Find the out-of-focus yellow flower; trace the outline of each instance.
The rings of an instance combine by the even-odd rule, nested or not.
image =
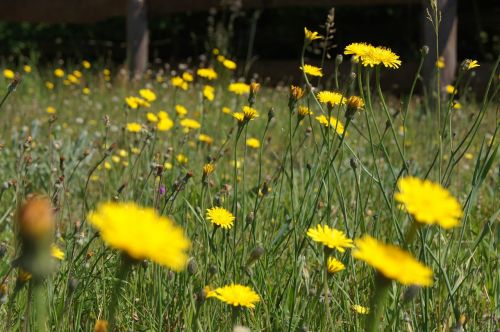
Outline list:
[[[167,112],[163,110],[160,110],[157,114],[158,118],[160,119],[164,119],[169,118],[169,116]]]
[[[230,108],[228,107],[222,107],[221,111],[226,114],[230,114],[232,112]]]
[[[156,95],[152,90],[148,89],[140,89],[139,92],[140,96],[146,100],[146,101],[151,102],[155,101],[157,97],[156,96]]]
[[[46,88],[50,90],[54,89],[54,83],[50,82],[51,81],[46,81],[45,84]]]
[[[202,170],[204,175],[206,175],[210,174],[214,172],[215,168],[214,164],[210,163],[206,163],[208,164],[204,164]]]
[[[192,74],[189,72],[184,72],[182,75],[182,79],[187,82],[192,82],[194,78]]]
[[[168,118],[161,118],[159,122],[157,124],[157,129],[160,131],[166,131],[170,130],[173,126],[174,123],[173,122],[170,118],[166,117]]]
[[[108,322],[105,320],[97,320],[94,326],[93,332],[108,332]]]
[[[32,69],[30,65],[24,65],[23,68],[24,72],[27,73],[31,73],[32,71]]]
[[[309,108],[305,106],[299,106],[298,111],[298,116],[302,118],[313,114],[313,112],[309,110]]]
[[[110,203],[101,204],[95,212],[89,213],[88,220],[95,228],[99,230],[100,236],[109,246],[124,252],[129,256],[137,260],[149,259],[159,264],[167,267],[175,271],[179,271],[184,269],[188,260],[187,251],[190,247],[190,242],[184,234],[183,230],[170,219],[159,215],[154,209],[141,207],[133,203]]]
[[[178,104],[176,105],[175,106],[175,110],[177,114],[181,117],[184,117],[188,112],[187,108],[182,105]]]
[[[201,126],[201,124],[197,121],[193,119],[187,118],[184,119],[180,121],[180,125],[185,128],[192,129],[199,129]]]
[[[352,254],[354,258],[361,260],[373,267],[388,279],[396,280],[404,285],[431,286],[433,282],[432,275],[432,270],[415,259],[407,252],[396,246],[384,244],[369,236],[365,235],[364,237],[355,241],[356,247]]]
[[[60,78],[64,77],[65,73],[64,70],[63,70],[59,68],[58,68],[54,70],[54,75],[59,78]]]
[[[302,98],[304,94],[304,90],[301,87],[297,86],[291,85],[290,90],[290,94],[291,98],[292,98],[296,101]]]
[[[104,164],[104,168],[107,170],[113,169],[112,168],[111,162],[110,164],[108,161],[105,161]]]
[[[91,67],[91,63],[89,61],[85,60],[82,61],[82,66],[86,69],[90,69]]]
[[[111,71],[109,69],[105,68],[104,70],[103,68],[103,74],[104,76],[108,76],[108,78],[111,74]]]
[[[119,156],[123,158],[127,157],[128,156],[128,152],[126,150],[122,149],[121,148],[118,152]]]
[[[208,135],[204,134],[199,134],[198,139],[201,142],[203,142],[207,144],[212,144],[213,142],[213,138]]]
[[[329,121],[325,115],[321,115],[315,118],[321,124],[326,127],[330,127],[334,128],[336,132],[340,135],[342,135],[343,134],[345,129],[343,124],[339,120],[332,116],[331,115]]]
[[[304,73],[310,76],[321,77],[323,76],[322,69],[313,65],[305,64],[304,67],[299,67]]]
[[[69,74],[67,77],[67,79],[70,83],[75,84],[79,84],[79,79],[75,76],[73,74]]]
[[[139,123],[133,122],[127,124],[127,130],[130,132],[137,133],[141,131],[142,127]]]
[[[199,68],[197,71],[197,75],[201,77],[205,78],[209,80],[213,80],[217,78],[218,76],[216,72],[211,68]]]
[[[220,50],[218,48],[214,48],[212,51],[213,56],[214,55],[216,55],[220,54]]]
[[[114,163],[118,163],[122,160],[121,159],[119,156],[115,155],[114,154],[111,158],[111,159]]]
[[[54,114],[56,113],[56,109],[54,107],[50,106],[49,105],[46,109],[46,112],[49,114]]]
[[[230,70],[234,70],[238,67],[237,66],[236,62],[233,61],[228,59],[225,59],[222,63],[224,67]]]
[[[440,69],[446,68],[445,67],[445,61],[444,57],[440,56],[436,62],[436,67]]]
[[[14,78],[15,76],[15,72],[13,70],[9,69],[4,69],[3,72],[3,74],[5,78],[10,80]]]
[[[65,254],[56,244],[52,244],[50,250],[51,248],[51,256],[59,260],[63,260],[65,256]]]
[[[203,96],[209,101],[213,101],[215,97],[214,87],[209,85],[205,85],[203,89]]]
[[[158,122],[158,116],[151,112],[148,112],[146,116],[147,116],[147,120],[152,123],[154,123]]]
[[[78,78],[81,78],[83,76],[82,72],[78,70],[74,70],[73,73],[74,76]]]
[[[458,93],[454,86],[452,85],[446,85],[446,87],[445,88],[447,93],[450,94],[456,94]]]
[[[188,162],[188,158],[183,154],[178,154],[176,157],[176,161],[180,164],[186,164]]]
[[[248,138],[246,141],[246,145],[249,147],[256,149],[258,149],[260,146],[260,141],[258,139],[254,138]]]
[[[82,90],[82,93],[86,95],[90,95],[91,91],[90,88],[86,87],[85,86]]]
[[[457,101],[453,101],[453,108],[457,110],[461,109],[462,107],[461,103]]]
[[[465,153],[464,156],[464,158],[468,160],[472,160],[474,157],[475,156],[471,153]]]
[[[219,55],[218,54],[216,58],[217,60],[217,61],[221,62],[221,63],[226,60],[225,56],[220,54]]]
[[[352,308],[356,313],[360,314],[365,315],[369,313],[369,308],[360,305],[354,304],[353,303]]]
[[[231,83],[228,87],[228,91],[232,92],[238,95],[248,94],[250,91],[250,85],[247,84],[242,82],[237,82],[235,83]]]
[[[182,77],[178,76],[175,76],[171,78],[171,82],[172,86],[179,88],[183,90],[187,90],[188,89],[188,85],[187,83]]]

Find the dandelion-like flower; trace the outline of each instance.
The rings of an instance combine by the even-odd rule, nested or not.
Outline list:
[[[130,123],[127,123],[127,131],[131,132],[136,133],[140,132],[142,128],[141,124],[134,122]]]
[[[322,77],[323,76],[322,69],[313,65],[305,64],[304,67],[298,67],[306,74],[312,76],[318,77]]]
[[[436,62],[436,66],[438,69],[442,69],[445,68],[445,61],[444,57],[440,56]]]
[[[445,89],[448,94],[457,94],[457,92],[456,88],[452,85],[446,85]]]
[[[328,119],[325,115],[321,115],[316,117],[316,120],[322,125],[326,127],[330,127],[334,128],[336,132],[340,135],[344,134],[345,129],[343,124],[339,120],[332,116]]]
[[[258,149],[260,146],[260,141],[258,139],[254,138],[248,138],[246,141],[246,145],[249,147],[256,149]]]
[[[3,72],[4,77],[9,80],[14,79],[15,75],[15,72],[13,70],[9,69],[4,69]]]
[[[318,32],[314,32],[309,30],[305,27],[304,28],[304,33],[306,42],[309,43],[313,41],[318,39],[322,39],[323,38]]]
[[[346,98],[340,93],[332,91],[322,91],[317,94],[317,96],[318,100],[322,103],[327,105],[331,107],[341,104],[345,104],[346,100]]]
[[[462,64],[462,68],[465,70],[470,70],[472,69],[480,66],[477,60],[465,59]]]
[[[353,303],[352,308],[356,313],[360,314],[365,315],[369,313],[369,308],[356,304],[354,304]]]
[[[146,100],[146,101],[151,102],[155,101],[157,97],[156,96],[156,95],[152,90],[148,89],[140,89],[139,92],[140,96]]]
[[[214,164],[210,163],[206,163],[208,164],[204,164],[202,170],[204,175],[206,175],[210,174],[214,172],[215,168]]]
[[[186,115],[187,115],[188,111],[187,108],[182,105],[177,104],[176,106],[175,104],[175,110],[178,115],[182,117]]]
[[[366,43],[353,43],[345,47],[344,54],[349,55],[353,55],[354,59],[361,62],[363,66],[367,66],[372,67],[381,64],[386,67],[395,69],[400,67],[401,63],[401,60],[399,60],[399,56],[388,48],[380,46],[376,47]]]
[[[451,193],[440,185],[427,180],[422,180],[415,177],[403,177],[398,182],[398,187],[399,191],[394,196],[397,201],[400,202],[408,213],[412,214],[416,221],[422,223],[432,225],[437,224],[446,229],[458,226],[461,217],[463,213],[460,204],[456,198],[451,195]]]
[[[432,277],[432,270],[419,262],[407,252],[396,246],[382,243],[366,234],[364,237],[355,241],[356,247],[353,251],[352,256],[357,259],[362,260],[377,270],[388,279],[396,280],[404,285],[431,286],[433,282]]]
[[[187,118],[184,119],[180,121],[180,125],[185,128],[192,129],[199,129],[201,126],[201,124],[197,121],[193,119]]]
[[[290,97],[294,99],[296,101],[303,97],[304,93],[304,91],[301,87],[292,85],[290,88]]]
[[[198,137],[198,141],[205,143],[209,145],[213,143],[213,138],[208,135],[204,134],[199,134]]]
[[[157,130],[160,131],[166,131],[170,130],[173,126],[174,123],[173,122],[169,117],[163,117],[163,118],[158,115],[159,120],[157,124]]]
[[[248,106],[243,106],[243,111],[244,119],[248,121],[252,120],[258,117],[259,115],[256,109],[253,108]]]
[[[197,75],[201,77],[205,78],[209,80],[213,80],[217,78],[218,76],[214,69],[210,68],[199,68],[197,71]]]
[[[327,264],[327,268],[329,273],[334,273],[339,272],[345,269],[345,265],[341,262],[333,257],[328,257]]]
[[[255,304],[260,301],[260,296],[254,291],[250,287],[242,285],[236,284],[231,284],[226,286],[217,288],[213,290],[208,290],[206,297],[209,298],[215,298],[225,303],[235,307],[243,308],[248,308],[252,309],[255,308]]]
[[[183,90],[187,90],[188,88],[188,84],[182,77],[178,76],[175,76],[171,78],[171,83],[173,87],[179,88]]]
[[[228,59],[224,59],[222,62],[222,65],[226,68],[230,70],[234,70],[238,67],[237,66],[236,62],[233,61]]]
[[[235,217],[232,213],[224,208],[220,207],[215,207],[207,209],[206,217],[211,223],[220,227],[224,229],[228,229],[232,228]]]
[[[228,87],[228,91],[232,92],[238,95],[242,95],[247,94],[250,92],[250,85],[240,82],[236,82],[238,83],[231,83]]]
[[[298,116],[302,118],[313,114],[313,112],[309,110],[309,108],[305,106],[300,106],[298,109]]]
[[[344,252],[346,248],[353,248],[353,240],[346,237],[345,233],[337,229],[331,228],[327,225],[318,225],[315,227],[311,228],[307,231],[307,235],[314,241],[320,243],[329,248],[338,250],[340,252]]]
[[[209,101],[213,101],[215,98],[215,92],[214,87],[209,85],[205,85],[203,88],[203,94],[204,98],[205,98]]]
[[[132,258],[138,260],[149,259],[172,270],[179,271],[185,268],[188,256],[187,251],[190,246],[190,242],[184,234],[183,230],[170,219],[160,215],[152,208],[141,207],[133,203],[118,203],[111,202],[101,204],[95,211],[89,214],[88,220],[99,232],[101,237],[109,246],[122,251]]]

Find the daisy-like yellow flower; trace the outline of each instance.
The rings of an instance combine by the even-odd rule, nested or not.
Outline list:
[[[83,76],[82,72],[78,70],[74,70],[73,73],[74,76],[78,78],[81,78]]]
[[[325,115],[321,115],[316,117],[316,120],[322,125],[328,128],[329,127],[334,128],[337,133],[337,134],[341,135],[344,133],[345,129],[343,124],[339,120],[332,116],[331,115],[329,121]]]
[[[190,242],[184,234],[183,230],[170,219],[160,215],[152,208],[141,207],[133,203],[118,203],[111,202],[101,204],[95,211],[89,214],[88,220],[99,232],[101,237],[107,245],[124,252],[133,259],[139,260],[148,259],[176,271],[184,270],[188,258],[187,251],[190,247]]]
[[[137,109],[139,106],[139,98],[132,96],[130,96],[125,98],[125,102],[128,107],[132,109]]]
[[[172,86],[179,88],[183,90],[187,90],[188,89],[188,85],[187,83],[182,77],[178,76],[175,76],[171,78],[171,82]]]
[[[187,108],[182,105],[178,104],[176,105],[175,106],[175,110],[177,114],[181,117],[184,117],[188,112]]]
[[[221,62],[221,63],[226,60],[225,56],[221,54],[219,54],[219,56],[218,54],[216,58],[217,60],[217,61]]]
[[[50,248],[51,254],[51,256],[59,260],[63,260],[65,256],[65,254],[56,244],[52,244]]]
[[[311,65],[305,64],[304,67],[298,67],[306,74],[312,76],[318,77],[322,77],[323,76],[322,69],[318,67]]]
[[[203,89],[203,94],[204,98],[205,98],[209,101],[213,101],[215,98],[215,94],[214,87],[209,85],[205,85]]]
[[[206,163],[208,164],[204,164],[202,170],[204,175],[206,175],[210,174],[214,172],[215,168],[214,164],[210,163]]]
[[[358,60],[366,54],[367,54],[369,50],[373,48],[374,47],[370,44],[366,43],[352,43],[347,46],[346,46],[344,50],[344,54],[353,56],[355,60],[360,61]]]
[[[467,59],[463,61],[462,68],[465,70],[470,70],[472,69],[480,66],[477,60]]]
[[[362,98],[358,96],[350,96],[346,101],[347,107],[353,109],[360,109],[364,107],[365,105],[365,104]]]
[[[323,38],[318,32],[314,32],[309,30],[305,27],[304,28],[304,33],[306,42],[309,43],[313,41],[318,39],[322,39]]]
[[[229,211],[221,207],[215,207],[207,209],[206,216],[209,221],[213,224],[218,226],[224,229],[228,229],[232,228],[235,218],[235,216]]]
[[[86,69],[90,69],[91,67],[91,63],[89,61],[85,60],[82,61],[82,66]]]
[[[140,96],[146,100],[146,101],[151,102],[155,101],[157,98],[156,94],[151,90],[149,89],[140,89],[139,92]]]
[[[91,91],[90,88],[86,87],[85,86],[82,90],[82,93],[85,95],[90,95]]]
[[[127,123],[127,130],[130,132],[136,133],[140,132],[142,128],[141,124],[134,122],[130,122],[132,123]]]
[[[322,91],[317,94],[317,96],[318,100],[322,103],[332,107],[341,104],[345,104],[346,102],[346,98],[340,93],[332,91]]]
[[[357,259],[361,260],[373,267],[387,278],[397,281],[404,285],[430,286],[433,282],[432,277],[433,274],[431,269],[422,264],[414,258],[407,252],[396,246],[382,243],[366,234],[364,237],[355,241],[356,247],[353,251],[352,256]]]
[[[211,144],[213,143],[213,138],[208,135],[204,134],[200,134],[199,133],[198,138],[199,141],[210,145]]]
[[[346,237],[345,233],[337,229],[331,228],[327,225],[318,225],[315,227],[311,228],[307,231],[307,235],[314,241],[320,243],[329,248],[338,250],[340,252],[345,252],[345,248],[353,248],[353,240]]]
[[[259,115],[256,109],[253,108],[248,106],[243,106],[243,112],[244,118],[247,122],[248,121],[252,120],[258,117]]]
[[[197,75],[201,77],[205,78],[209,80],[213,80],[217,78],[218,76],[216,72],[211,68],[199,68],[197,71]]]
[[[299,106],[298,111],[298,116],[302,118],[313,114],[313,112],[309,110],[309,108],[305,106]]]
[[[231,110],[229,107],[222,107],[221,111],[226,114],[231,114],[232,111]]]
[[[453,101],[453,106],[452,104],[453,109],[454,109],[458,110],[462,108],[462,104],[461,103],[457,101]]]
[[[353,310],[359,314],[365,315],[369,313],[369,308],[356,304],[353,304],[352,307]]]
[[[224,59],[222,62],[223,66],[228,69],[230,70],[234,70],[238,67],[237,66],[236,62],[233,61],[228,59]]]
[[[290,90],[290,97],[294,99],[296,101],[303,97],[304,93],[304,91],[301,87],[297,86],[291,85]]]
[[[58,68],[54,70],[54,75],[59,78],[60,78],[64,77],[65,73],[64,70],[63,70],[59,68]]]
[[[366,53],[361,57],[362,65],[372,67],[381,64],[385,67],[395,69],[399,68],[401,64],[401,60],[399,60],[399,56],[388,48],[379,46],[377,47],[373,47],[368,49]]]
[[[154,123],[158,122],[158,116],[155,114],[151,112],[148,112],[146,116],[147,116],[147,120],[152,123]]]
[[[193,75],[189,72],[184,72],[182,75],[182,79],[187,82],[192,82],[194,78],[193,79]]]
[[[72,74],[69,74],[67,77],[68,81],[73,84],[78,84],[80,83],[79,78]]]
[[[242,308],[248,308],[252,309],[255,308],[255,304],[260,301],[260,296],[254,291],[250,287],[242,285],[236,284],[231,284],[226,286],[207,291],[207,298],[215,298],[225,303],[235,307]]]
[[[332,257],[328,257],[327,264],[328,272],[330,273],[334,273],[339,272],[345,269],[345,265],[343,263],[336,259]]]
[[[4,77],[9,80],[14,79],[15,75],[15,72],[13,70],[9,69],[4,69],[3,72]]]
[[[50,106],[49,105],[46,109],[46,112],[49,114],[54,114],[56,113],[56,109],[54,107]]]
[[[49,81],[45,82],[45,84],[46,88],[50,90],[54,89],[54,85],[55,87],[54,83],[53,83]]]
[[[24,64],[23,69],[25,72],[26,73],[31,73],[32,69],[30,65],[25,65]]]
[[[180,164],[187,164],[188,160],[188,158],[183,154],[178,154],[176,157],[176,161]]]
[[[242,95],[250,93],[250,85],[247,84],[242,82],[235,82],[237,83],[233,83],[229,84],[228,89],[228,91],[232,92],[237,95]]]
[[[256,149],[258,149],[260,146],[260,141],[258,139],[254,138],[248,138],[246,141],[246,145],[249,147]]]
[[[408,213],[412,214],[416,221],[430,225],[437,224],[446,229],[458,226],[461,217],[463,213],[460,204],[457,199],[452,196],[451,193],[440,185],[427,180],[422,180],[415,177],[404,177],[399,180],[397,185],[399,191],[394,196],[397,201],[400,202]]]
[[[445,88],[447,93],[450,94],[457,94],[457,91],[453,85],[446,85],[446,87]]]
[[[180,125],[185,128],[192,129],[199,129],[201,126],[201,124],[197,121],[193,119],[189,118],[186,118],[180,121]]]

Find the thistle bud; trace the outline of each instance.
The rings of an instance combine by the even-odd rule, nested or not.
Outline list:
[[[246,267],[248,267],[252,265],[256,261],[265,253],[265,249],[260,245],[257,245],[251,252],[249,257],[246,263]]]
[[[192,257],[188,260],[187,269],[190,275],[195,275],[198,271],[198,266],[194,258]]]

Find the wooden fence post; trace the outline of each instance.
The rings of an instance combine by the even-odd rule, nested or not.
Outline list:
[[[444,58],[445,67],[441,69],[440,84],[442,88],[449,84],[453,83],[455,77],[457,66],[457,0],[436,0],[438,9],[441,13],[441,22],[439,26],[439,55]],[[426,17],[426,13],[424,13],[424,44],[429,47],[429,52],[424,65],[424,78],[427,83],[431,82],[435,73],[436,63],[436,38],[434,30],[431,23]],[[433,15],[432,10],[428,4],[424,8],[428,9],[430,14]],[[429,0],[424,0],[427,4]]]
[[[127,9],[127,60],[129,72],[129,77],[132,79],[140,79],[144,73],[147,67],[148,61],[149,35],[147,13],[146,0],[128,0]]]

